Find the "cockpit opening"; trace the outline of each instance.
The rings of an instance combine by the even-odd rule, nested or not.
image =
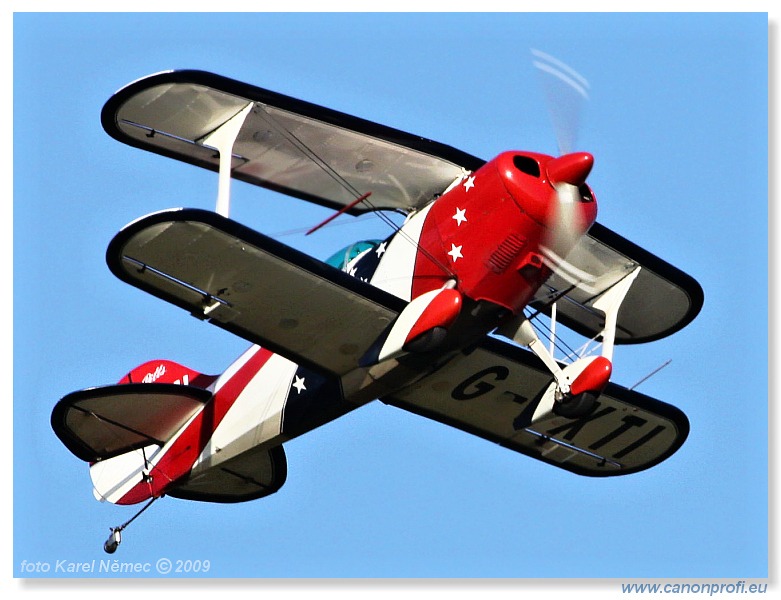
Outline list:
[[[378,247],[382,240],[363,240],[350,245],[344,248],[327,259],[326,263],[338,269],[343,270],[354,258],[368,250],[372,250]]]

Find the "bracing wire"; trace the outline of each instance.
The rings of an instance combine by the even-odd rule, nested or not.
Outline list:
[[[532,325],[539,333],[543,333],[544,337],[550,337],[552,330],[549,325],[540,319],[540,310],[527,317],[527,318]],[[554,344],[556,349],[567,357],[577,355],[577,352],[563,340],[559,337],[554,337]]]
[[[105,429],[108,434],[114,438],[121,441],[121,437],[116,433],[116,427],[118,427],[147,438],[143,433],[136,431],[117,422],[105,418],[97,414],[93,411],[84,411],[88,414],[96,419]],[[145,467],[150,473],[153,471],[160,473],[169,483],[173,481],[165,472],[165,471],[152,461],[154,457],[148,458],[146,454],[146,447],[143,446],[132,451],[140,455],[143,461]],[[158,443],[150,439],[150,444],[159,445]]]
[[[264,105],[256,103],[262,118],[274,131],[285,139],[308,158],[326,174],[357,200],[365,195],[360,192],[296,135],[281,124],[267,111]],[[414,245],[416,249],[429,259],[449,277],[454,278],[455,274],[445,265],[424,248],[423,248],[387,215],[371,202],[368,197],[364,197],[361,203],[365,205],[397,234],[403,239]]]

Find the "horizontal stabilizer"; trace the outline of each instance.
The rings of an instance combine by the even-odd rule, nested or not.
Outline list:
[[[167,493],[173,497],[189,500],[220,503],[234,503],[254,500],[272,494],[279,490],[286,480],[287,470],[286,458],[282,445],[270,449],[256,447],[216,466],[211,467],[204,472],[193,474],[183,483],[170,488]]]
[[[54,408],[51,419],[54,432],[67,448],[80,459],[90,462],[103,460],[153,444],[162,446],[194,416],[212,396],[211,392],[200,388],[169,383],[138,383],[92,388],[72,393],[62,398]]]

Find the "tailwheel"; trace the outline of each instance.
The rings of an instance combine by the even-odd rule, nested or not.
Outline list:
[[[123,524],[116,527],[110,527],[110,534],[103,547],[105,552],[112,555],[118,548],[122,540],[121,532],[139,516],[160,497],[152,497],[148,503],[143,506],[134,516]]]
[[[583,392],[577,395],[567,394],[563,395],[562,398],[555,401],[553,407],[553,412],[559,416],[572,419],[584,417],[590,414],[595,409],[598,394],[593,392]]]

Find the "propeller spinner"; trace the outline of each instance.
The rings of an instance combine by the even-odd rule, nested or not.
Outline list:
[[[596,219],[596,205],[591,192],[585,182],[593,166],[593,156],[585,152],[578,152],[551,159],[546,166],[547,178],[555,191],[551,199],[549,226],[551,234],[547,242],[548,247],[560,258],[564,258]]]

